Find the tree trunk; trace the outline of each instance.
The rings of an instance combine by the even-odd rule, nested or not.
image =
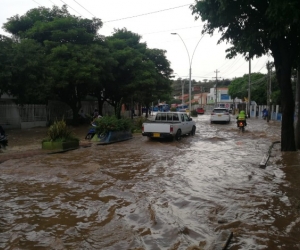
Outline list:
[[[284,38],[283,38],[273,41],[272,48],[273,53],[277,79],[280,87],[281,93],[282,119],[281,134],[281,151],[296,151],[295,139],[294,128],[294,110],[295,106],[294,99],[291,82],[291,71],[292,67],[291,62],[292,62],[288,43],[286,42]]]
[[[140,102],[138,104],[138,116],[139,116],[143,115],[141,114],[142,106]]]
[[[79,114],[78,116],[79,111],[81,108],[81,102],[80,104],[76,103],[77,104],[73,103],[71,104],[69,104],[72,110],[73,114],[73,120],[72,118],[73,122],[72,120],[73,125],[77,125],[79,122]]]
[[[300,84],[299,73],[300,67],[298,67],[297,70],[297,74],[296,91],[296,121],[295,136],[296,148],[299,149],[300,149],[300,116],[300,110],[299,106],[300,96]]]
[[[99,115],[103,116],[103,107],[104,101],[102,95],[98,95],[97,97],[98,105]]]

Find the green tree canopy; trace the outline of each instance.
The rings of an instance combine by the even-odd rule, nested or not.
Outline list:
[[[0,35],[0,95],[1,95],[6,92],[8,93],[10,92],[9,87],[11,83],[11,71],[12,65],[11,58],[13,41],[12,39],[2,35]]]
[[[259,73],[252,73],[251,76],[251,99],[257,103],[260,104],[266,104],[267,102],[267,76],[263,74]],[[228,92],[229,94],[232,98],[236,98],[243,99],[248,96],[249,80],[249,74],[246,74],[242,77],[240,77],[233,79],[228,88]]]
[[[129,103],[136,102],[147,105],[155,99],[163,99],[170,98],[171,86],[170,76],[172,72],[170,64],[165,55],[166,51],[147,48],[146,43],[141,43],[141,36],[125,29],[116,30],[113,35],[105,38],[98,35],[97,31],[103,26],[101,20],[95,18],[91,20],[71,15],[65,5],[61,9],[55,6],[51,9],[42,7],[33,9],[22,16],[17,15],[11,18],[3,26],[6,31],[12,34],[15,40],[1,37],[0,46],[3,50],[12,51],[0,55],[3,60],[0,64],[0,79],[8,83],[1,86],[1,90],[14,94],[20,101],[24,102],[41,100],[45,102],[50,98],[58,99],[66,103],[72,108],[75,119],[81,107],[81,101],[86,95],[91,95],[97,98],[100,110],[105,100],[115,107],[116,115],[120,116],[120,106],[121,102]]]
[[[6,31],[12,34],[21,41],[20,44],[16,43],[16,47],[21,49],[24,43],[23,54],[20,53],[19,63],[11,83],[10,91],[19,98],[23,92],[29,97],[28,92],[32,86],[38,86],[37,90],[41,90],[40,93],[49,93],[42,90],[51,90],[52,96],[65,102],[72,108],[75,119],[81,106],[81,100],[89,91],[91,83],[97,82],[98,78],[103,72],[102,66],[105,62],[105,57],[109,52],[104,53],[101,43],[97,34],[97,30],[102,26],[101,20],[97,19],[90,20],[70,15],[65,5],[61,9],[54,7],[50,9],[42,7],[30,10],[23,16],[15,16],[9,19],[3,26]],[[17,56],[16,49],[13,57]],[[23,81],[22,87],[18,82]],[[33,97],[32,100],[37,101]]]
[[[146,44],[140,42],[141,38],[140,35],[130,32],[125,29],[115,30],[115,32],[112,36],[105,38],[113,58],[119,63],[113,68],[113,79],[105,83],[105,94],[111,104],[116,107],[122,98],[130,107],[134,101],[148,106],[155,99],[163,98],[171,92],[171,83],[169,79],[172,72],[169,61],[166,58],[165,53],[167,52],[156,49],[149,49]]]

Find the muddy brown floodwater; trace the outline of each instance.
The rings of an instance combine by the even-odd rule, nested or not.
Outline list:
[[[227,249],[275,249],[287,250],[300,249],[300,163],[299,152],[280,153],[280,122],[269,122],[259,119],[249,119],[245,133],[239,133],[234,122],[227,124],[209,124],[209,115],[204,115],[194,119],[197,125],[197,135],[184,137],[180,142],[150,140],[136,133],[131,140],[104,146],[85,143],[84,138],[87,128],[83,127],[75,129],[75,133],[82,138],[80,149],[58,154],[47,154],[41,150],[40,140],[45,136],[45,127],[23,131],[9,131],[9,147],[0,156],[0,249],[166,249],[170,250],[186,249],[190,246],[200,246],[199,249],[221,249],[216,246],[225,241],[219,237],[224,232],[233,232],[233,236]],[[274,141],[270,158],[265,169],[258,166]]]

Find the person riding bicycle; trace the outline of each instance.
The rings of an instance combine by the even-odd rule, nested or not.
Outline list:
[[[244,122],[244,125],[247,126],[246,117],[245,111],[243,110],[242,109],[236,118],[237,120],[237,126],[238,128],[238,124],[240,121]]]

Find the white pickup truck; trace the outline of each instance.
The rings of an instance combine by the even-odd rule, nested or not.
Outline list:
[[[155,117],[154,121],[147,122],[143,123],[142,128],[142,135],[151,138],[170,138],[180,140],[182,135],[188,134],[195,135],[196,127],[195,122],[184,112],[158,112]]]

